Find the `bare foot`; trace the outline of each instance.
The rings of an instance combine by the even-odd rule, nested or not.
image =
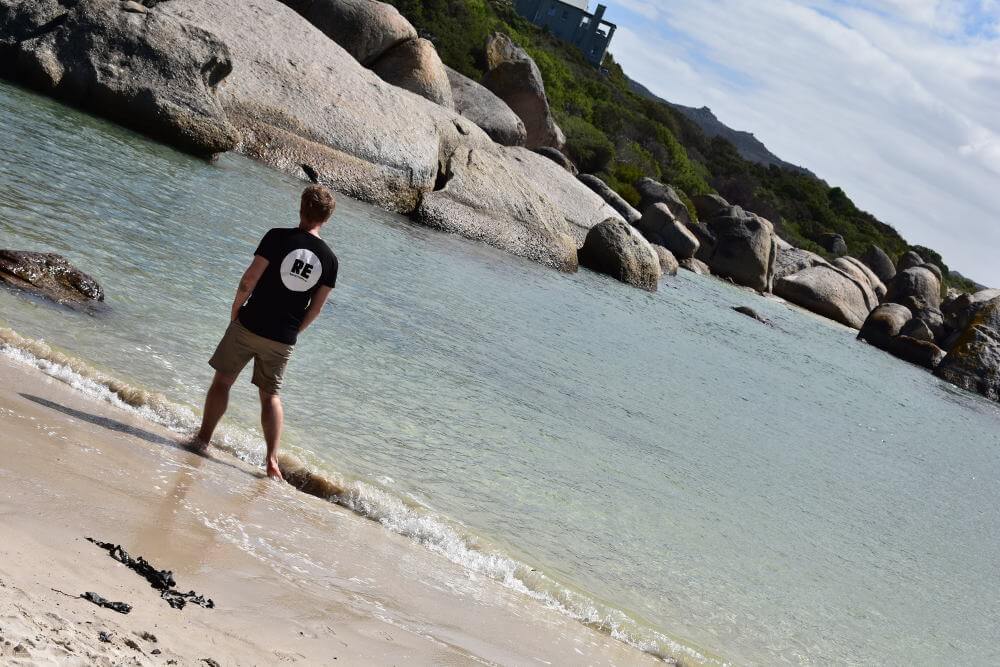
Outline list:
[[[272,479],[278,481],[285,481],[281,472],[276,458],[272,457],[267,459],[267,476]]]
[[[210,443],[201,439],[196,435],[186,440],[182,443],[184,447],[196,453],[203,454],[207,452]]]

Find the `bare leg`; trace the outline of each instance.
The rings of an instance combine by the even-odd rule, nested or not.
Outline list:
[[[195,439],[194,446],[201,449],[207,448],[218,424],[227,409],[230,390],[237,377],[216,372],[206,398],[201,427]]]
[[[280,398],[277,394],[268,393],[261,389],[259,391],[262,409],[261,421],[267,447],[267,475],[273,479],[284,480],[277,462],[277,454],[281,432],[283,425],[283,409]]]

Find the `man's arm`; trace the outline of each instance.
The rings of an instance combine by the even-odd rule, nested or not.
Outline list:
[[[321,311],[332,289],[331,287],[324,285],[320,285],[313,295],[309,306],[306,312],[301,325],[298,332],[304,331],[316,318]]]
[[[256,286],[259,280],[269,263],[267,259],[255,254],[253,261],[244,273],[240,281],[232,307],[231,312],[231,321],[235,321],[241,308],[246,302]]]

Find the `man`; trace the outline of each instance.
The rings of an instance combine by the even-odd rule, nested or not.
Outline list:
[[[252,381],[258,388],[262,408],[261,423],[267,447],[266,473],[273,479],[283,480],[276,457],[283,423],[283,410],[278,394],[286,367],[298,335],[316,319],[335,284],[338,270],[338,258],[318,234],[337,204],[331,192],[321,185],[310,185],[302,192],[298,228],[274,228],[266,233],[255,251],[253,261],[242,276],[232,307],[231,322],[209,363],[216,372],[206,398],[202,425],[192,444],[201,451],[207,448],[216,427],[227,408],[230,388],[251,358],[254,362]]]

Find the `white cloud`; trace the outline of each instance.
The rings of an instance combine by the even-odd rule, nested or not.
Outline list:
[[[1000,170],[1000,38],[993,28],[1000,23],[999,0],[770,0],[758,3],[741,0],[617,0],[607,14],[620,25],[611,50],[630,75],[666,99],[691,106],[710,105],[724,123],[753,132],[782,158],[808,167],[833,184],[841,185],[856,203],[897,228],[909,241],[938,249],[951,266],[976,279],[1000,286],[1000,221],[995,200]]]

